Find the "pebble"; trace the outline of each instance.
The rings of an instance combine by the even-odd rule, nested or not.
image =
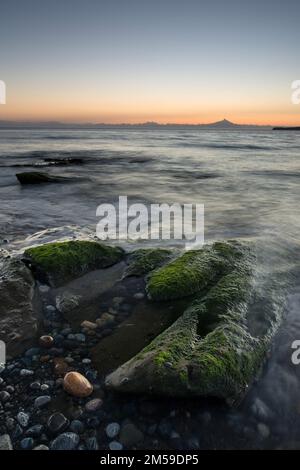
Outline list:
[[[48,335],[44,335],[40,337],[39,342],[40,346],[44,348],[51,348],[54,342],[54,338],[52,336]]]
[[[99,447],[98,442],[96,437],[89,437],[91,438],[87,438],[85,442],[86,442],[86,446],[87,450],[99,450]]]
[[[16,418],[19,424],[23,427],[27,427],[29,422],[30,417],[27,413],[21,412],[19,412]]]
[[[261,420],[267,420],[271,417],[272,413],[270,409],[260,398],[256,398],[252,406],[251,405],[251,410],[254,415]]]
[[[51,288],[47,285],[39,285],[39,291],[42,293],[47,293],[50,289]]]
[[[8,431],[13,431],[13,430],[15,427],[15,420],[12,418],[7,418],[5,424]]]
[[[40,424],[37,424],[27,429],[25,435],[29,437],[39,437],[42,433],[44,426]]]
[[[34,375],[34,371],[27,369],[21,369],[20,374],[21,377],[25,377]]]
[[[46,384],[42,384],[40,388],[42,392],[43,391],[48,391],[50,387],[48,387],[50,386]]]
[[[13,450],[13,448],[11,440],[9,435],[7,434],[5,434],[0,436],[0,451],[3,450]]]
[[[100,318],[96,320],[96,325],[97,323],[98,327],[102,327],[114,322],[114,317],[113,315],[108,313],[104,313]]]
[[[48,305],[47,304],[46,309],[49,313],[52,313],[56,311],[56,308],[52,305]]]
[[[54,361],[55,365],[54,367],[54,371],[55,375],[59,376],[63,376],[68,372],[69,368],[68,364],[67,364],[63,358],[56,358]]]
[[[79,342],[84,343],[86,340],[86,336],[82,333],[77,333],[74,335],[74,339]]]
[[[33,390],[37,390],[40,389],[41,385],[40,382],[36,382],[38,381],[34,382],[30,384],[30,388]]]
[[[13,430],[12,437],[14,439],[18,439],[21,435],[22,437],[23,431],[22,427],[19,424],[18,423],[15,427],[14,432]]]
[[[0,401],[3,403],[7,402],[10,398],[11,397],[9,393],[5,391],[1,391],[0,394]]]
[[[270,434],[270,430],[268,426],[263,423],[258,423],[257,425],[257,429],[261,437],[265,439],[268,438]]]
[[[121,451],[123,449],[123,445],[119,442],[117,441],[113,441],[109,443],[109,449],[113,451]]]
[[[36,398],[34,402],[34,407],[37,408],[41,408],[45,406],[49,403],[51,402],[51,397],[47,395],[43,395]]]
[[[47,427],[49,431],[53,434],[57,434],[62,432],[68,427],[69,423],[68,419],[61,413],[57,412],[50,416],[47,423]]]
[[[72,450],[76,449],[79,443],[80,439],[78,435],[78,434],[71,432],[65,432],[67,433],[63,433],[58,436],[52,441],[50,446],[51,450]]]
[[[114,438],[119,435],[120,430],[120,426],[118,423],[114,422],[108,424],[105,430],[106,434],[109,438]]]
[[[169,437],[171,434],[173,429],[171,423],[166,420],[162,420],[159,424],[158,429],[162,437]]]
[[[49,446],[48,448],[46,445],[40,444],[42,445],[39,445],[33,448],[33,450],[41,451],[45,450],[49,450]]]
[[[102,406],[103,402],[100,398],[95,398],[95,399],[88,401],[85,405],[85,410],[89,412],[93,412],[97,410]]]
[[[93,391],[93,387],[89,381],[81,374],[77,372],[70,372],[65,375],[63,383],[63,389],[71,395],[81,398],[88,397]]]
[[[28,349],[25,353],[25,357],[32,357],[38,355],[40,352],[40,348],[32,348]]]
[[[91,364],[92,360],[91,362],[91,359],[87,358],[83,358],[85,359],[82,359],[82,363],[86,365]]]
[[[34,445],[34,441],[33,438],[29,437],[28,437],[21,440],[20,445],[23,450],[30,450],[32,449]]]
[[[83,421],[77,420],[76,419],[72,421],[70,425],[70,430],[75,433],[78,434],[82,434],[84,432],[85,428]]]
[[[90,329],[97,329],[98,327],[98,325],[96,323],[88,321],[89,320],[84,320],[81,324],[81,328],[84,328],[89,330]]]
[[[134,295],[133,297],[138,300],[140,300],[144,298],[144,293],[140,292],[135,294]]]
[[[143,433],[132,423],[128,423],[123,425],[121,430],[120,433],[120,442],[126,447],[130,447],[142,441],[143,441],[144,437]]]

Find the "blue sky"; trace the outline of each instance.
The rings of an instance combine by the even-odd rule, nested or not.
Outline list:
[[[156,0],[152,1],[120,0],[59,0],[27,1],[2,0],[0,15],[0,78],[7,84],[7,105],[0,108],[0,118],[84,120],[113,122],[155,120],[163,122],[204,122],[225,117],[242,122],[267,122],[273,117],[274,123],[296,122],[300,113],[300,107],[293,106],[290,101],[290,87],[293,80],[299,79],[300,3],[295,0],[280,1],[198,1]]]

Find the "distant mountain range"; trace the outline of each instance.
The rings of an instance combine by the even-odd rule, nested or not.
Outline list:
[[[165,124],[161,124],[154,122],[148,122],[137,124],[127,124],[129,123],[119,124],[93,123],[66,123],[54,121],[10,121],[0,120],[0,129],[80,129],[97,129],[132,128],[155,129],[208,129],[227,130],[260,129],[272,129],[272,126],[241,125],[233,123],[226,119],[208,124],[177,124],[171,123]]]

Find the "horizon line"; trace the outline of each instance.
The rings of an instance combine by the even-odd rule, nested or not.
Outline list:
[[[164,123],[156,121],[145,121],[132,123],[130,122],[121,122],[117,123],[111,122],[103,122],[81,121],[77,121],[51,120],[41,120],[37,119],[33,120],[21,120],[0,119],[0,125],[4,123],[9,124],[53,124],[68,125],[85,126],[89,125],[94,126],[148,126],[159,126],[163,127],[170,126],[192,126],[190,127],[204,126],[225,125],[235,127],[233,126],[248,127],[298,127],[284,124],[281,125],[267,124],[244,123],[242,124],[224,119],[219,121],[215,121],[206,123],[201,122],[197,123],[185,122],[187,123],[168,122]]]

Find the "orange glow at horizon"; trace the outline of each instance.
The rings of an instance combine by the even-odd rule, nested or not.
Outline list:
[[[49,93],[46,97],[41,89],[40,93],[31,93],[25,94],[20,92],[8,94],[7,99],[7,105],[0,105],[0,120],[37,121],[55,121],[83,123],[89,122],[96,123],[116,124],[125,123],[134,124],[152,121],[162,124],[170,123],[179,124],[206,124],[221,120],[225,118],[238,124],[300,126],[300,106],[293,105],[286,100],[281,99],[275,103],[270,96],[263,101],[259,95],[255,101],[231,94],[226,97],[210,95],[200,96],[192,101],[192,96],[156,96],[155,100],[150,96],[142,96],[138,93],[130,96],[119,94],[113,99],[100,96],[97,92],[75,95],[73,90]]]

